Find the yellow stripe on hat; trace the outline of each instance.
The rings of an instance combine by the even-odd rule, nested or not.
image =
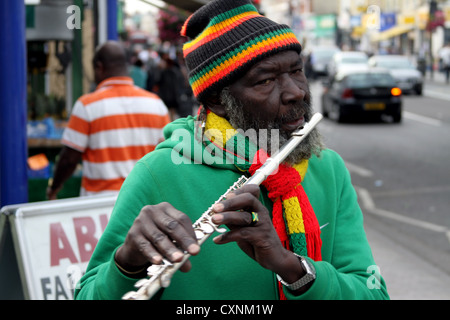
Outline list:
[[[207,28],[196,38],[184,44],[183,49],[190,53],[192,47],[197,45],[197,44],[201,45],[201,42],[204,42],[205,37],[208,42],[218,37],[223,35],[225,33],[235,24],[241,23],[241,20],[244,20],[260,16],[259,12],[253,11],[248,12],[244,12],[240,14],[231,17],[226,20],[211,26]]]
[[[231,73],[242,64],[256,56],[268,50],[272,50],[278,46],[284,45],[290,41],[297,41],[295,37],[292,33],[277,35],[267,39],[262,39],[261,42],[252,44],[236,54],[235,56],[231,56],[199,78],[191,83],[194,93],[197,93],[205,89],[196,89],[204,86],[209,86],[211,82],[217,81]]]

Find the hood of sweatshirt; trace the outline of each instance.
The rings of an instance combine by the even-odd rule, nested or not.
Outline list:
[[[201,124],[196,117],[189,116],[185,118],[180,118],[168,124],[164,129],[164,136],[165,140],[158,145],[155,150],[171,149],[171,159],[175,164],[186,163],[194,163],[207,165],[217,168],[239,172],[239,170],[234,163],[234,159],[226,154],[223,149],[211,143],[207,143],[202,140]]]

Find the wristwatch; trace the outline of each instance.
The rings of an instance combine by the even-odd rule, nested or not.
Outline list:
[[[277,278],[281,283],[284,286],[288,289],[292,291],[298,290],[316,278],[316,272],[314,266],[306,259],[305,258],[294,253],[299,259],[301,262],[303,268],[306,272],[306,274],[298,280],[295,282],[290,284],[286,283],[277,273]]]

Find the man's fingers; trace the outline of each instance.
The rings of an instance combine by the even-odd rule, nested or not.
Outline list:
[[[153,245],[149,242],[147,237],[145,237],[141,234],[137,234],[134,238],[130,239],[135,245],[137,249],[141,254],[143,256],[150,262],[153,264],[161,264],[163,259],[162,255],[157,251]]]
[[[142,210],[146,213],[142,215],[142,222],[138,223],[141,227],[141,232],[148,240],[155,249],[163,256],[173,262],[177,262],[181,260],[183,256],[183,251],[186,251],[193,255],[197,254],[200,250],[190,220],[183,214],[167,204],[163,204],[156,206],[148,206]]]
[[[259,198],[260,193],[260,189],[258,185],[252,184],[247,184],[249,185],[244,185],[244,186],[232,192],[235,195],[237,195],[245,193],[249,193],[253,195],[254,197]]]
[[[253,215],[258,216],[264,216],[267,209],[262,204],[256,196],[259,195],[259,189],[251,188],[253,189],[240,190],[231,197],[227,197],[227,199],[214,205],[213,210],[216,214],[213,214],[212,221],[217,224],[233,225],[240,226],[251,225],[253,219]]]
[[[186,251],[193,255],[198,254],[200,248],[197,242],[195,232],[192,226],[192,222],[187,215],[186,215],[172,207],[168,207],[166,210],[167,215],[172,218],[172,220],[168,218],[162,223],[166,225],[168,231],[170,232],[169,236],[174,240]]]

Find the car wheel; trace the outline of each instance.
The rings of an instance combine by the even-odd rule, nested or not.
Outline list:
[[[423,91],[422,87],[417,87],[415,90],[416,94],[418,95],[422,95]]]
[[[339,104],[333,104],[329,113],[329,117],[330,119],[339,123],[343,122],[344,119],[343,118]]]
[[[393,119],[393,122],[396,123],[400,123],[402,119],[402,113],[400,112],[396,114],[394,114],[392,115]]]
[[[328,118],[329,114],[325,104],[325,98],[322,97],[321,104],[321,111],[323,116],[327,118]]]

